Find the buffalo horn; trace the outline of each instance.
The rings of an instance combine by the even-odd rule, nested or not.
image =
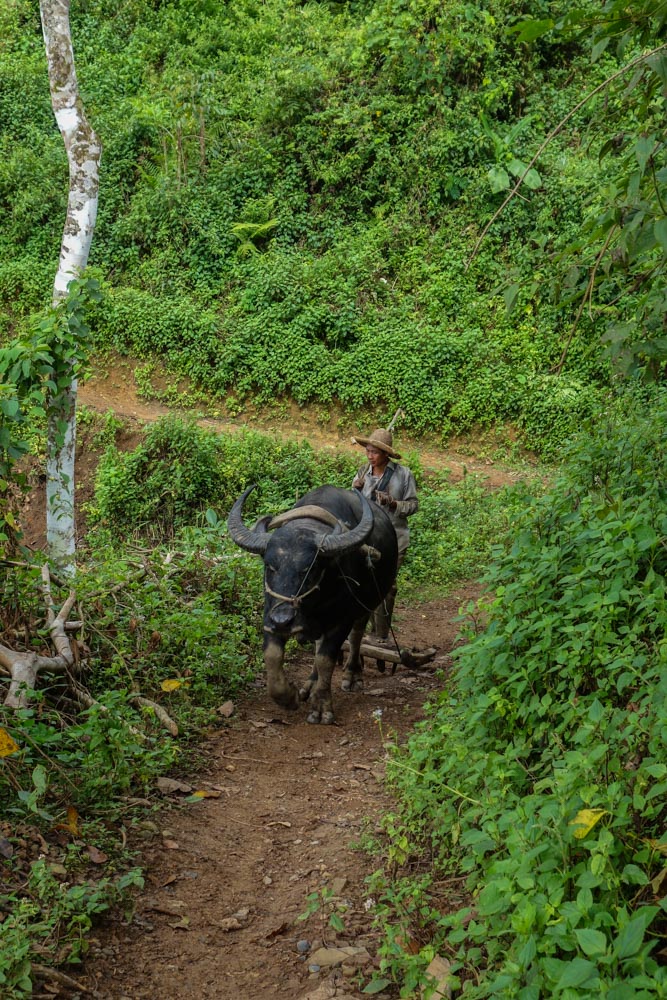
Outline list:
[[[227,521],[228,532],[233,541],[242,548],[255,554],[264,555],[270,538],[267,533],[248,529],[243,521],[243,506],[250,492],[254,489],[256,484],[253,484],[244,491],[231,508]]]
[[[358,524],[348,531],[340,534],[336,533],[322,536],[319,542],[319,552],[326,557],[337,557],[343,555],[352,550],[360,547],[369,535],[373,527],[374,521],[373,513],[369,503],[363,493],[358,493],[362,503],[362,515]]]

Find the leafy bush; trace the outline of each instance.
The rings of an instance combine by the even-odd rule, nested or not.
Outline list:
[[[458,484],[450,484],[442,477],[426,478],[419,491],[419,511],[410,519],[411,542],[406,561],[401,570],[401,599],[405,601],[421,601],[444,592],[456,582],[477,578],[487,567],[492,551],[528,502],[525,486],[507,487],[491,491],[477,476],[467,476]]]
[[[553,140],[524,189],[495,223],[471,265],[475,238],[549,130],[579,99],[582,88],[602,81],[612,59],[591,65],[582,43],[560,37],[528,46],[507,33],[517,20],[516,4],[495,0],[483,11],[460,0],[340,5],[274,0],[223,5],[177,0],[164,10],[145,0],[113,12],[105,0],[95,0],[71,12],[74,43],[85,105],[106,150],[91,263],[106,292],[94,328],[97,345],[163,361],[237,409],[252,396],[267,404],[281,398],[387,413],[402,405],[410,429],[449,435],[503,422],[519,427],[524,443],[545,455],[554,455],[610,377],[598,347],[603,318],[595,308],[568,351],[564,393],[551,377],[576,310],[565,294],[555,309],[550,258],[581,236],[585,199],[605,186],[612,167],[601,168],[588,131],[597,129],[599,105],[586,105],[571,119],[571,131]],[[66,198],[66,158],[53,133],[39,22],[22,2],[3,15],[5,44],[0,55],[0,329],[9,332],[48,301]],[[619,135],[640,121],[617,107]],[[555,390],[548,414],[540,404],[545,383]],[[587,262],[565,291],[589,280]],[[554,19],[571,11],[560,3],[549,12]],[[623,309],[644,293],[633,285]],[[523,12],[541,18],[539,3]]]
[[[193,423],[185,423],[175,418],[165,418],[150,426],[141,445],[131,453],[121,453],[113,446],[105,452],[97,472],[95,501],[89,510],[93,520],[108,527],[117,535],[129,533],[170,538],[176,528],[195,523],[210,506],[226,513],[242,491],[252,483],[258,483],[262,506],[267,509],[290,505],[309,489],[326,481],[348,486],[357,467],[354,461],[331,450],[317,453],[308,442],[280,442],[260,433],[246,432],[235,435],[218,435]],[[254,495],[249,502],[249,510],[260,501]]]
[[[667,706],[664,629],[667,618],[667,504],[664,435],[667,401],[663,392],[644,404],[624,396],[601,425],[591,426],[569,454],[564,476],[519,519],[507,552],[500,551],[486,581],[490,592],[484,608],[489,623],[458,651],[456,673],[405,750],[394,755],[392,772],[401,800],[401,815],[390,817],[393,844],[404,843],[403,853],[389,852],[395,865],[404,862],[415,844],[421,847],[424,872],[395,880],[379,872],[372,891],[383,893],[381,913],[394,924],[385,948],[385,969],[417,983],[434,952],[452,954],[465,997],[494,996],[535,1000],[541,997],[663,997],[667,988],[667,971],[656,953],[666,925],[664,879]],[[444,913],[438,883],[450,873],[465,877],[466,895]],[[409,932],[430,943],[410,959],[399,941]]]

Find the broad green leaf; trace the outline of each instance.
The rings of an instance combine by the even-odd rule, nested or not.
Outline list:
[[[554,22],[551,18],[535,20],[533,19],[523,21],[516,25],[508,29],[508,34],[516,34],[519,42],[531,42],[549,32],[554,26]]]
[[[615,954],[621,959],[631,957],[639,951],[643,942],[646,929],[660,908],[653,906],[647,906],[640,909],[619,934],[614,947]]]
[[[362,991],[363,994],[376,994],[382,992],[387,986],[391,985],[391,981],[386,979],[380,979],[371,981]]]
[[[535,168],[530,168],[523,179],[523,184],[531,190],[536,190],[542,187],[542,182],[541,177]]]
[[[584,954],[590,957],[591,956],[602,954],[606,951],[607,945],[607,938],[603,932],[590,928],[576,929],[575,934],[579,945]]]
[[[519,283],[515,283],[503,290],[503,297],[508,315],[512,310],[521,287]]]
[[[504,168],[496,166],[490,169],[487,174],[488,179],[493,193],[499,193],[510,188],[510,179],[508,173]]]
[[[656,221],[654,225],[654,233],[657,243],[662,247],[663,252],[667,253],[667,218],[663,218]]]
[[[667,56],[664,51],[651,55],[646,61],[650,67],[658,76],[663,83],[667,85]]]
[[[655,147],[655,136],[641,136],[637,141],[635,145],[635,156],[642,172],[643,172],[650,157]]]
[[[595,963],[581,958],[576,958],[567,964],[567,967],[561,976],[556,986],[556,990],[563,990],[568,988],[581,986],[597,972],[597,967]]]

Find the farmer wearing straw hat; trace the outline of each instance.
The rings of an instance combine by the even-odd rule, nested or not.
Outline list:
[[[367,437],[356,437],[352,440],[366,449],[367,462],[358,472],[353,481],[352,487],[359,490],[369,499],[384,507],[395,528],[398,544],[398,568],[402,564],[409,544],[409,530],[407,518],[418,510],[416,483],[413,474],[406,466],[400,465],[397,461],[401,456],[393,447],[393,439],[391,430],[380,428],[375,430]],[[388,639],[396,593],[396,582],[382,604],[376,608],[371,620],[373,633],[380,639]]]

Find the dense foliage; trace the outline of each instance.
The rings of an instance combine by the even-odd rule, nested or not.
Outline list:
[[[15,882],[19,867],[6,853],[0,867],[0,993],[12,998],[31,995],[31,962],[77,963],[86,954],[88,933],[96,914],[120,902],[140,877],[122,846],[121,827],[142,830],[146,806],[159,776],[191,767],[197,744],[225,700],[235,697],[254,676],[261,658],[261,561],[231,545],[223,519],[236,496],[252,480],[260,485],[253,498],[257,513],[285,509],[297,495],[326,480],[348,485],[358,465],[351,457],[301,444],[287,444],[256,432],[223,437],[195,425],[168,418],[150,427],[135,451],[121,452],[115,442],[120,422],[83,413],[86,431],[107,447],[99,468],[76,588],[85,625],[80,637],[90,651],[83,681],[96,702],[84,711],[72,699],[70,687],[56,676],[45,677],[30,707],[17,714],[0,707],[0,851],[21,832],[35,841],[66,829],[68,846],[58,871],[34,859],[25,885]],[[492,541],[505,531],[518,501],[515,491],[486,493],[472,477],[457,487],[443,477],[428,481],[414,462],[425,506],[412,559],[404,567],[405,594],[443,587],[473,574],[487,561]],[[38,567],[0,563],[0,642],[15,645],[18,637],[33,635],[43,613]],[[136,702],[147,697],[179,725],[178,739],[168,735],[154,709]],[[90,873],[89,845],[107,854],[102,880]],[[57,605],[66,595],[64,584],[53,591]]]
[[[91,259],[105,291],[95,330],[99,344],[165,360],[239,411],[250,398],[271,402],[281,396],[383,415],[402,405],[410,427],[448,434],[504,422],[519,424],[529,445],[549,454],[595,405],[609,374],[597,341],[609,318],[628,318],[645,281],[618,304],[611,286],[592,310],[583,313],[563,367],[563,346],[578,308],[567,297],[591,273],[596,253],[567,278],[558,306],[554,258],[581,237],[584,213],[602,209],[605,184],[613,188],[617,160],[598,160],[600,121],[613,111],[615,132],[636,133],[639,112],[605,89],[579,109],[527,174],[525,168],[546,134],[619,65],[610,46],[592,64],[586,50],[591,31],[581,16],[577,33],[544,35],[531,45],[508,32],[520,15],[541,19],[544,5],[495,0],[484,9],[458,0],[323,4],[275,0],[221,5],[202,0],[131,0],[118,11],[104,0],[72,6],[74,39],[84,103],[104,146],[99,219]],[[0,52],[0,319],[9,331],[46,302],[64,215],[67,167],[52,120],[38,20],[28,0],[12,0],[2,11],[3,46]],[[640,187],[663,184],[661,139],[656,130],[653,149],[646,136]],[[521,190],[493,225],[469,267],[474,240],[497,209],[512,179],[526,174]],[[657,218],[649,270],[659,267],[662,225]],[[653,95],[650,121],[658,124],[660,97]],[[550,5],[552,24],[568,6]]]
[[[588,414],[598,415],[553,490],[538,499],[425,477],[413,455],[422,504],[401,582],[403,593],[428,595],[482,569],[492,540],[513,532],[487,579],[490,594],[439,702],[392,767],[401,807],[388,820],[388,866],[372,887],[385,933],[383,977],[405,997],[417,990],[432,954],[448,954],[467,997],[652,999],[667,996],[664,958],[666,673],[664,640],[667,513],[663,435],[667,404],[660,394],[614,404],[610,375],[664,375],[667,212],[665,11],[659,0],[609,0],[593,4],[388,0],[337,2],[174,0],[83,0],[72,8],[74,43],[85,106],[104,145],[99,217],[91,261],[102,299],[93,315],[86,309],[98,286],[85,281],[58,312],[47,314],[67,198],[67,165],[51,110],[38,10],[30,0],[6,0],[0,14],[0,340],[0,549],[14,545],[16,462],[42,434],[47,391],[84,362],[90,325],[95,347],[139,355],[147,384],[156,358],[218,398],[229,415],[286,398],[371,424],[402,406],[410,429],[443,435],[515,424],[523,442],[550,458]],[[93,917],[118,902],[140,877],[119,845],[119,824],[139,821],[127,803],[142,797],[252,675],[259,656],[259,561],[230,548],[223,516],[240,489],[257,480],[248,511],[276,510],[323,479],[348,484],[355,462],[249,433],[228,439],[177,421],[165,421],[130,454],[110,445],[100,466],[77,590],[86,625],[93,705],[83,712],[56,678],[19,714],[0,712],[0,993],[20,997],[32,992],[31,962],[80,962]],[[40,647],[37,569],[0,562],[1,641]],[[38,845],[55,824],[69,834],[61,872],[33,857],[16,882],[6,830]],[[105,878],[86,879],[90,843],[109,852]],[[146,696],[178,722],[179,741],[165,736],[156,711],[136,698]]]
[[[525,512],[507,551],[499,556],[488,575],[487,625],[471,632],[468,643],[458,651],[456,670],[429,718],[394,759],[393,778],[401,797],[400,816],[390,817],[390,861],[401,866],[420,844],[422,864],[401,879],[389,870],[376,878],[388,931],[385,966],[407,984],[401,995],[408,996],[435,950],[452,957],[466,996],[538,1000],[542,997],[664,998],[667,991],[667,968],[664,963],[667,760],[667,677],[664,634],[667,617],[667,502],[664,433],[667,405],[664,394],[633,407],[629,401],[574,445],[563,477]],[[451,912],[442,909],[450,875],[464,876],[467,894]],[[411,933],[426,944],[417,956],[407,954],[404,943]]]

